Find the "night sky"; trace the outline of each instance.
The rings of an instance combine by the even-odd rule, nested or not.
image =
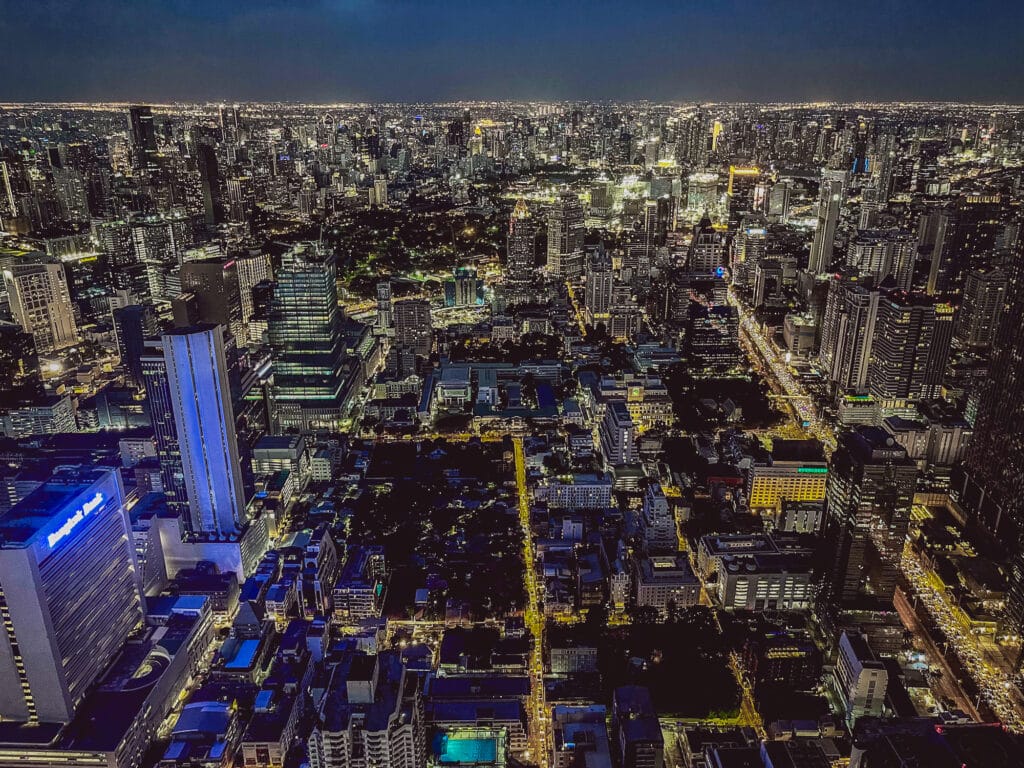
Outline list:
[[[494,99],[817,100],[830,99],[1024,101],[1024,0],[841,0],[749,2],[745,0],[519,0],[515,2],[433,0],[0,0],[0,100],[307,100],[312,101]]]

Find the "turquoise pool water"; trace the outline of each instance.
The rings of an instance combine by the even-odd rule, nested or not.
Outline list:
[[[440,734],[435,738],[434,751],[441,763],[453,765],[466,764],[493,763],[497,757],[497,745],[495,739],[476,738],[454,739],[444,734]]]

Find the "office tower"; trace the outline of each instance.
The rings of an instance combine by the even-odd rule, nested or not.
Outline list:
[[[94,682],[115,657],[124,642],[143,620],[140,577],[137,569],[131,527],[124,505],[119,472],[110,468],[63,467],[0,518],[0,613],[3,617],[0,648],[0,718],[25,723],[68,723]]]
[[[377,304],[377,312],[376,323],[377,327],[380,331],[385,332],[394,325],[393,309],[392,304],[392,288],[390,280],[377,282],[376,288]]]
[[[242,318],[242,308],[239,278],[235,259],[218,257],[185,262],[180,269],[180,278],[182,294],[194,296],[197,314],[195,318],[184,318],[179,297],[173,303],[175,325],[180,327],[200,323],[220,324],[233,335],[239,347],[247,343],[247,334]]]
[[[147,307],[135,304],[116,308],[112,312],[112,320],[120,359],[130,381],[137,387],[142,388],[144,384],[142,372],[142,359],[145,354],[145,340],[150,327],[149,311]]]
[[[274,357],[273,396],[280,426],[292,424],[306,430],[318,425],[335,428],[341,418],[345,403],[344,341],[341,330],[343,318],[337,295],[337,262],[333,253],[315,243],[299,243],[283,255],[274,290],[268,322],[268,338]]]
[[[931,252],[927,288],[929,294],[962,290],[967,273],[982,265],[987,256],[1005,240],[1008,227],[1006,213],[1000,195],[968,195],[960,198],[954,203],[931,207],[922,217],[919,227],[919,251]]]
[[[738,227],[741,220],[745,215],[758,211],[763,212],[763,207],[759,209],[756,189],[760,180],[760,168],[753,166],[738,166],[730,165],[727,192],[728,218],[730,231],[735,231]]]
[[[1021,393],[1024,376],[1024,275],[1024,243],[1018,242],[1009,266],[1004,310],[993,342],[988,377],[981,392],[974,432],[962,470],[954,478],[954,488],[961,504],[981,525],[1005,543],[1012,557],[1008,577],[1007,613],[1014,629],[1019,632],[1024,630],[1024,552],[1019,544],[1024,528],[1024,398]]]
[[[839,435],[837,448],[831,458],[826,489],[826,539],[835,543],[834,556],[823,584],[825,600],[834,607],[849,607],[872,602],[890,606],[895,589],[898,567],[909,523],[917,476],[916,463],[908,457],[906,449],[880,427],[860,426]]]
[[[793,185],[791,181],[787,180],[781,180],[773,186],[769,194],[768,207],[767,214],[770,219],[784,224],[788,222],[791,192]]]
[[[246,222],[255,205],[256,200],[253,176],[247,175],[242,175],[227,180],[226,184],[227,200],[227,214],[230,221],[238,223]]]
[[[534,236],[530,214],[524,200],[520,199],[516,204],[510,218],[506,255],[506,278],[509,304],[529,303],[533,298],[531,294],[530,287],[534,280],[536,263]]]
[[[993,344],[1005,303],[1008,278],[1006,272],[1000,268],[976,269],[967,276],[963,298],[956,321],[955,337],[960,344],[970,347],[987,348]]]
[[[12,315],[26,333],[32,334],[37,351],[42,354],[52,353],[74,345],[79,341],[71,297],[63,263],[37,263],[13,264],[2,272]]]
[[[145,168],[156,164],[157,152],[157,141],[153,115],[150,106],[134,105],[129,107],[129,125],[133,164],[138,168]]]
[[[565,280],[574,280],[580,277],[583,271],[583,246],[585,234],[583,209],[578,196],[573,192],[566,190],[560,194],[549,215],[547,252],[548,270],[554,277]]]
[[[753,284],[758,264],[767,256],[768,231],[763,220],[760,216],[748,216],[742,221],[738,231],[734,236],[732,242],[731,275],[733,284],[750,288]]]
[[[188,516],[188,496],[186,488],[166,363],[161,340],[146,340],[140,366],[145,396],[145,406],[153,431],[157,457],[160,469],[160,481],[168,509],[180,520]]]
[[[907,400],[930,399],[939,396],[952,338],[953,310],[949,305],[938,303],[924,295],[893,291],[879,298],[868,373],[869,392],[881,400]]]
[[[861,230],[849,244],[846,259],[846,264],[862,278],[871,278],[876,286],[887,278],[891,278],[895,286],[903,290],[910,290],[912,282],[916,252],[916,240],[911,234],[896,230]]]
[[[190,220],[183,215],[176,214],[169,216],[151,216],[133,220],[131,227],[132,240],[137,260],[144,265],[151,299],[158,303],[169,303],[181,292],[180,271],[184,252],[194,245],[194,235]]]
[[[879,136],[876,142],[874,157],[871,169],[878,200],[884,206],[888,201],[892,193],[893,181],[893,176],[896,160],[897,141],[894,135],[886,133]]]
[[[686,268],[688,272],[699,274],[723,274],[726,255],[726,238],[724,234],[716,230],[706,212],[695,228],[688,255]]]
[[[755,307],[760,307],[785,301],[782,292],[784,270],[780,261],[776,259],[765,259],[757,264],[754,276],[753,302]]]
[[[828,271],[832,264],[834,241],[841,208],[845,201],[848,174],[844,171],[823,169],[818,198],[816,228],[811,247],[808,270],[814,274],[820,274]]]
[[[592,255],[586,277],[585,298],[584,300],[588,324],[595,325],[602,320],[606,322],[612,305],[614,278],[611,258],[602,245],[597,248]]]
[[[258,342],[262,334],[254,332],[250,325],[255,313],[255,307],[253,295],[253,289],[262,282],[273,278],[273,271],[270,255],[256,250],[236,256],[234,260],[237,277],[239,297],[241,309],[241,321],[246,333],[246,339],[251,343]]]
[[[420,357],[429,357],[432,349],[433,331],[430,304],[426,299],[402,299],[393,304],[395,331],[395,345],[400,348],[411,352]]]
[[[869,289],[855,282],[841,278],[835,278],[831,281],[822,324],[822,332],[819,360],[829,379],[841,392],[862,393],[867,391],[869,369],[880,295],[878,291]]]
[[[371,204],[377,206],[384,207],[388,205],[388,186],[386,177],[378,175],[374,179],[371,191]]]
[[[209,226],[224,222],[224,208],[218,162],[214,146],[206,140],[196,139],[195,144],[196,165],[199,172],[203,203],[204,223]]]
[[[238,533],[244,521],[246,504],[230,389],[223,326],[203,325],[175,330],[163,336],[161,340],[188,503],[188,515],[183,521],[190,535],[223,540]]]
[[[606,405],[605,414],[599,429],[601,448],[606,464],[614,466],[636,463],[638,459],[636,440],[637,432],[625,402],[620,400],[613,400]]]

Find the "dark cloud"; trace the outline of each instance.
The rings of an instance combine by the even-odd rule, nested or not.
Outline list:
[[[829,0],[636,0],[521,0],[517,2],[474,0],[0,0],[0,100],[133,99],[431,100],[453,98],[647,98],[669,100],[708,99],[952,99],[976,101],[1024,100],[1024,4],[1019,1],[863,0],[854,3]]]

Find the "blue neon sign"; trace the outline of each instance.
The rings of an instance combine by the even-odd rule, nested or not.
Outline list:
[[[81,507],[65,520],[65,522],[55,531],[47,536],[48,547],[52,548],[63,539],[72,533],[75,528],[89,515],[103,504],[104,497],[101,493],[97,492],[92,498],[84,502]]]

